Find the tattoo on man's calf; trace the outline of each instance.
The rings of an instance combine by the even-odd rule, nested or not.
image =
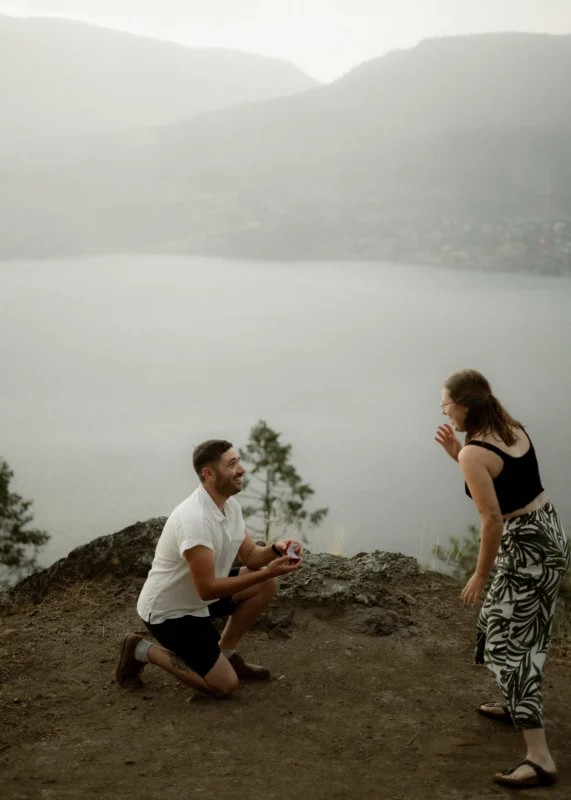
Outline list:
[[[190,667],[180,658],[176,655],[171,653],[171,662],[172,666],[182,671],[189,672],[191,671]]]

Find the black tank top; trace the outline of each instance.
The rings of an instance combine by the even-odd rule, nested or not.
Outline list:
[[[467,442],[466,445],[474,445],[490,450],[502,458],[504,465],[500,473],[493,481],[502,514],[508,514],[529,504],[543,491],[541,482],[536,454],[533,445],[526,432],[524,432],[530,444],[528,451],[523,456],[511,456],[497,447],[486,442],[476,441]],[[465,482],[465,493],[471,498],[470,490]]]

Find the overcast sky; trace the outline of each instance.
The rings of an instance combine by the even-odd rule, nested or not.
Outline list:
[[[0,0],[0,14],[19,16],[57,16],[70,18],[197,47],[226,47],[268,55],[290,61],[314,77],[326,81],[333,80],[356,65],[395,49],[413,46],[420,40],[435,36],[495,31],[521,31],[559,33],[571,33],[571,0]]]

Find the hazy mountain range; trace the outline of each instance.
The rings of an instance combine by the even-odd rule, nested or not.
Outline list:
[[[191,49],[176,44],[144,38],[79,22],[57,19],[0,17],[0,89],[2,124],[1,136],[27,135],[93,134],[140,126],[166,124],[204,112],[227,107],[238,103],[288,95],[314,88],[319,84],[289,63],[264,57],[225,49]]]
[[[90,137],[67,139],[65,149],[52,141],[50,151],[22,152],[2,168],[12,199],[1,206],[2,255],[158,250],[270,257],[378,257],[422,259],[427,242],[434,254],[451,247],[470,253],[456,235],[459,228],[474,238],[481,225],[496,226],[484,255],[493,261],[495,249],[519,236],[505,225],[519,225],[526,257],[519,251],[509,267],[518,268],[544,234],[542,227],[571,219],[571,108],[565,98],[571,79],[571,37],[530,34],[489,34],[431,40],[362,65],[331,85],[317,86],[289,65],[271,64],[281,75],[280,97],[237,105],[237,88],[228,107],[196,115],[200,102],[193,100],[191,118],[166,125],[164,95],[180,97],[180,71],[175,67],[186,52],[192,61],[198,54],[172,45],[179,61],[163,59],[161,77],[153,82],[147,70],[131,101],[132,119],[146,106],[146,127],[128,123],[121,132],[101,136],[95,123]],[[147,49],[156,59],[164,44],[82,25],[52,20],[48,28],[68,37],[68,25],[85,31],[88,40],[102,36],[110,47],[135,47],[140,64]],[[115,103],[120,55],[115,54],[99,84],[98,102],[105,105],[105,84]],[[27,96],[16,86],[10,88],[11,101],[26,96],[28,117],[43,116],[35,105],[32,75],[24,81]],[[555,271],[566,271],[566,233],[560,226],[561,254]],[[213,96],[220,107],[220,95],[205,80],[201,100],[204,108]],[[95,44],[82,57],[90,63],[86,73],[93,81]],[[82,52],[72,48],[81,80]],[[4,84],[0,85],[0,105],[6,109]],[[259,72],[269,69],[260,59]],[[256,58],[248,66],[256,72]],[[172,67],[172,84],[166,64]]]

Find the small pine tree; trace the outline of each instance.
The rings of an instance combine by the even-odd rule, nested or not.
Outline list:
[[[49,535],[41,530],[26,528],[33,520],[33,516],[29,511],[33,501],[26,501],[17,494],[10,491],[10,483],[13,477],[13,473],[6,461],[0,459],[0,586],[6,586],[22,578],[34,570],[37,566],[36,560],[38,549],[48,541]]]
[[[258,534],[266,542],[270,540],[272,528],[280,525],[283,529],[279,536],[284,535],[287,528],[292,526],[299,532],[303,524],[309,527],[317,526],[328,513],[328,508],[321,508],[311,512],[305,508],[306,501],[315,493],[310,484],[304,482],[290,461],[292,446],[280,443],[280,434],[271,429],[264,420],[260,420],[251,428],[248,443],[240,450],[242,460],[248,467],[248,476],[244,484],[245,498],[249,503],[242,506],[244,518],[249,519],[248,526],[252,532]]]

